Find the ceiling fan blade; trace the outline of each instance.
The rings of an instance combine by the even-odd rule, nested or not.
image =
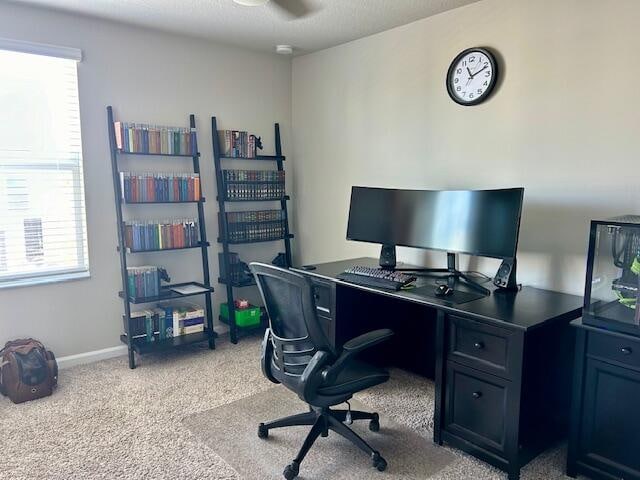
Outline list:
[[[271,0],[272,2],[285,12],[292,17],[299,18],[306,16],[313,12],[313,8],[304,0]]]

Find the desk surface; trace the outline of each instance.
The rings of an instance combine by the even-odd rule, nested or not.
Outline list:
[[[530,287],[525,287],[519,292],[496,291],[491,282],[491,295],[462,304],[453,304],[447,300],[424,295],[412,290],[389,291],[357,285],[337,279],[337,275],[352,266],[357,265],[374,267],[378,265],[378,259],[364,257],[326,263],[316,264],[316,269],[309,271],[294,267],[292,269],[301,273],[347,286],[433,307],[452,314],[461,314],[469,317],[473,317],[503,326],[508,325],[519,329],[528,330],[559,320],[579,317],[583,304],[583,297]],[[419,279],[419,285],[426,285],[425,279]],[[435,285],[431,282],[431,288]]]

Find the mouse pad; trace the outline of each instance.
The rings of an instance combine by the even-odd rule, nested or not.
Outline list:
[[[450,295],[446,296],[436,296],[434,290],[434,285],[428,285],[415,288],[407,291],[422,296],[433,298],[447,303],[456,304],[461,304],[473,301],[485,297],[484,294],[477,292],[460,291],[456,290]]]

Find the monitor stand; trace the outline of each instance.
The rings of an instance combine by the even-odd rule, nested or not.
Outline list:
[[[455,253],[447,252],[447,268],[417,268],[395,269],[398,271],[405,271],[414,273],[418,276],[425,274],[440,273],[445,274],[442,278],[448,279],[449,286],[453,287],[458,280],[471,288],[480,292],[486,295],[490,295],[491,291],[472,279],[467,275],[457,269],[457,258]]]

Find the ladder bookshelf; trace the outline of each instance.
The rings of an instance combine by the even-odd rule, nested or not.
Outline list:
[[[124,155],[130,156],[151,155],[159,157],[174,157],[191,158],[193,166],[192,174],[200,175],[199,153],[152,153],[137,151],[128,151],[118,149],[114,119],[113,107],[107,106],[107,117],[117,224],[118,242],[122,281],[122,291],[118,292],[124,306],[124,323],[125,333],[119,337],[123,343],[127,345],[129,365],[131,369],[135,368],[135,352],[139,355],[195,343],[208,342],[209,349],[214,349],[216,335],[213,329],[213,315],[211,295],[214,290],[211,286],[208,259],[208,246],[205,224],[204,205],[205,199],[198,194],[197,200],[176,200],[130,201],[126,199],[121,184],[119,158]],[[168,248],[155,248],[131,249],[126,246],[125,222],[123,218],[123,209],[132,204],[175,204],[178,203],[192,204],[197,207],[198,228],[197,230],[198,240],[187,246],[180,246]],[[136,296],[130,289],[127,266],[128,256],[143,253],[157,252],[154,256],[166,251],[194,251],[199,248],[202,260],[203,282],[196,281],[161,286],[157,295],[149,296]],[[203,295],[205,299],[205,331],[149,341],[143,338],[132,338],[131,306],[139,304],[152,304],[169,300],[174,300]],[[198,287],[198,292],[180,294],[171,289],[190,286]],[[189,129],[195,131],[195,117],[192,113],[189,118]],[[195,133],[193,139],[197,145]]]
[[[237,344],[240,336],[266,328],[268,321],[263,308],[259,325],[248,327],[237,326],[235,319],[234,289],[257,285],[252,277],[243,281],[235,281],[232,277],[233,265],[230,261],[232,253],[229,248],[233,245],[283,241],[285,250],[284,255],[284,266],[288,268],[292,265],[291,254],[291,242],[292,236],[289,227],[287,203],[290,198],[284,191],[284,157],[282,150],[279,123],[274,124],[275,155],[256,155],[252,157],[230,156],[224,154],[219,135],[216,116],[211,118],[214,163],[217,185],[219,212],[219,235],[218,242],[222,244],[222,252],[219,266],[221,274],[218,282],[226,287],[228,311],[228,320],[220,316],[220,321],[228,324],[231,343]],[[278,215],[278,220],[262,220],[255,214],[259,212],[250,210],[228,212],[226,206],[236,202],[262,202],[266,205],[277,203],[280,208],[268,211]],[[253,172],[232,167],[233,161],[275,162],[276,170],[265,170],[271,174],[268,180],[259,179],[251,174],[247,177],[245,172]],[[236,223],[230,223],[228,213],[234,215],[246,213],[251,216]],[[246,177],[233,177],[225,172],[244,172]],[[278,228],[271,231],[264,225],[275,224]],[[225,168],[221,165],[226,162]]]

